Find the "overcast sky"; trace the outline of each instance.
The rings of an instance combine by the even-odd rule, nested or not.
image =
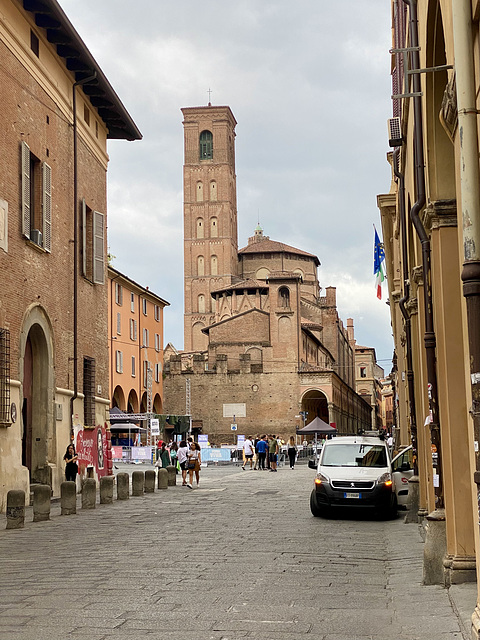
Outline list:
[[[183,348],[183,199],[182,182],[183,146],[182,107],[206,105],[211,87],[211,103],[231,107],[237,121],[236,158],[239,235],[239,248],[245,246],[259,219],[265,235],[319,256],[319,278],[321,287],[336,286],[339,312],[345,325],[348,317],[354,318],[357,343],[375,348],[380,365],[389,373],[393,346],[385,286],[382,301],[377,300],[373,270],[373,223],[381,233],[376,194],[389,192],[391,175],[386,159],[388,148],[386,118],[391,117],[390,48],[390,4],[384,0],[327,2],[318,0],[111,0],[60,0],[61,6],[103,70],[142,133],[142,142],[109,141],[108,204],[108,241],[114,267],[170,302],[165,311],[165,341]]]

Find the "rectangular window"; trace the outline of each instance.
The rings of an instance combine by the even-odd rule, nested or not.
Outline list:
[[[131,319],[130,320],[130,338],[133,342],[137,340],[137,320]]]
[[[84,357],[83,364],[83,382],[84,404],[84,424],[88,426],[95,426],[96,422],[95,411],[95,359],[90,357]]]
[[[154,310],[154,316],[156,321],[159,322],[161,317],[161,308],[159,305],[155,305]]]
[[[123,373],[123,352],[118,350],[116,352],[116,372],[119,373]]]
[[[135,377],[136,375],[136,361],[135,356],[132,356],[131,359],[131,373],[132,377]]]
[[[94,230],[93,245],[93,282],[96,284],[104,284],[105,278],[105,229],[104,214],[94,210],[93,215]]]
[[[21,148],[22,182],[22,196],[21,200],[22,214],[22,232],[25,237],[48,252],[51,252],[52,232],[52,207],[51,196],[52,192],[51,175],[51,167],[34,156],[27,144],[22,141]]]
[[[131,293],[131,311],[134,312],[135,310],[135,294],[133,293]]]
[[[39,57],[39,39],[37,35],[31,29],[30,34],[30,46],[33,53],[38,57]]]
[[[10,424],[10,341],[10,334],[9,330],[0,327],[0,425],[6,425]]]
[[[156,363],[155,366],[155,382],[158,383],[160,382],[161,370],[161,363]]]
[[[147,316],[147,300],[144,298],[142,298],[142,310],[144,315]]]
[[[160,350],[160,334],[155,333],[155,349],[158,353]]]
[[[149,361],[145,360],[144,362],[143,360],[143,384],[144,388],[148,388],[149,384],[149,379],[151,379],[152,372],[151,369],[151,365]]]
[[[91,125],[90,124],[90,112],[86,104],[84,104],[84,120],[87,126]]]
[[[149,330],[147,329],[143,329],[143,339],[142,346],[145,347],[149,347]]]
[[[120,335],[121,335],[121,313],[117,313],[117,334]]]
[[[366,371],[366,367],[361,367],[360,370],[360,377],[362,378],[366,378],[367,376]]]
[[[123,302],[123,288],[121,284],[115,283],[115,302],[120,306],[122,306]]]

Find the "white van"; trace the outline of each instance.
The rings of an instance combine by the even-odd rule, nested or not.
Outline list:
[[[337,507],[369,508],[386,517],[395,517],[398,504],[405,505],[408,497],[408,479],[413,473],[411,447],[403,451],[391,461],[388,447],[385,441],[379,437],[359,436],[338,436],[325,443],[317,465],[309,463],[317,471],[310,499],[310,506],[312,514],[317,517],[324,514],[327,509]]]

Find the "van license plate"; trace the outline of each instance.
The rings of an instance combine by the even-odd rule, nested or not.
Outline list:
[[[344,492],[344,498],[347,499],[361,499],[361,493]]]

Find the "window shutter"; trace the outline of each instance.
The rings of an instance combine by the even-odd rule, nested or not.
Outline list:
[[[134,320],[134,339],[136,342],[137,338],[137,320]]]
[[[81,216],[82,214],[82,275],[87,278],[87,211],[85,199],[83,198],[81,203],[82,207]]]
[[[47,252],[51,252],[52,217],[51,189],[51,168],[48,164],[44,163],[42,165],[42,185],[43,199],[42,203],[43,209],[43,247]]]
[[[30,239],[31,222],[30,215],[30,185],[31,181],[30,168],[30,150],[28,146],[25,142],[21,142],[21,149],[22,179],[22,232],[24,236]]]
[[[93,270],[94,276],[93,280],[95,284],[104,284],[104,214],[94,211],[93,219],[94,221],[94,246],[93,261],[94,259]]]
[[[117,334],[121,335],[121,314],[119,313],[117,313]]]

